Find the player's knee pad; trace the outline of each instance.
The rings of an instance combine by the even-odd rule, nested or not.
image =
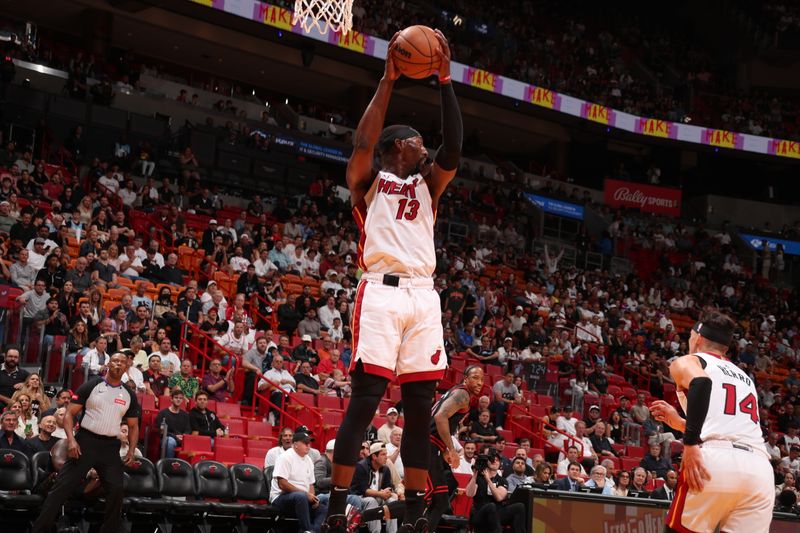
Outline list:
[[[401,390],[405,424],[401,444],[401,453],[404,467],[427,469],[429,465],[430,448],[427,444],[430,434],[430,414],[437,381],[423,381],[401,384]]]
[[[344,418],[337,434],[333,462],[340,465],[353,466],[357,462],[359,448],[361,444],[366,427],[372,419],[388,384],[388,380],[382,377],[365,373],[359,363],[352,375],[352,389],[351,400]]]

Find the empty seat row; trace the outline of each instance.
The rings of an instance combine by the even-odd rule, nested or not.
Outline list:
[[[144,458],[137,458],[132,464],[125,467],[123,480],[125,493],[123,514],[126,530],[134,524],[146,522],[150,524],[167,526],[188,523],[212,526],[225,523],[231,528],[252,525],[268,527],[274,525],[278,519],[278,512],[268,504],[271,469],[264,470],[249,464],[236,464],[229,467],[215,461],[201,461],[194,466],[181,459],[161,459],[156,465]],[[35,518],[43,502],[42,496],[37,493],[52,472],[49,452],[39,452],[30,459],[24,454],[15,450],[3,449],[0,453],[0,512],[7,523],[28,524]],[[96,513],[97,509],[81,504],[81,514]]]

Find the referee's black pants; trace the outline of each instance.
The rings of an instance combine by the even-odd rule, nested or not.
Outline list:
[[[119,454],[120,442],[117,438],[97,435],[86,430],[81,430],[76,434],[76,439],[81,449],[81,455],[77,460],[69,459],[59,472],[54,484],[43,505],[40,515],[32,526],[32,533],[50,533],[64,503],[82,483],[90,469],[95,468],[105,492],[106,510],[104,522],[100,530],[101,533],[116,533],[120,531],[123,494],[123,464]]]

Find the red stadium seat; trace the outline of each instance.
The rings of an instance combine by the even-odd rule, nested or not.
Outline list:
[[[640,463],[641,459],[640,458],[624,457],[621,460],[621,468],[624,470],[630,471],[634,468],[638,467]]]
[[[258,421],[248,421],[247,426],[247,437],[250,439],[265,439],[273,437],[272,426],[268,422]]]
[[[244,443],[243,439],[237,438],[238,437],[228,437],[217,437],[214,443],[215,449],[222,447],[238,448],[244,450]]]
[[[341,398],[334,396],[321,395],[317,397],[317,407],[322,411],[343,411],[342,406]]]
[[[183,440],[182,445],[177,454],[179,458],[185,459],[193,464],[202,460],[213,458],[213,452],[211,448],[211,437],[187,434],[183,436]]]
[[[213,459],[228,466],[242,462],[244,455],[243,448],[223,447],[216,447]],[[263,466],[263,459],[261,463]]]
[[[247,438],[246,421],[242,419],[235,418],[231,418],[226,420],[222,419],[222,423],[225,424],[228,429],[228,433],[229,437],[238,437]]]

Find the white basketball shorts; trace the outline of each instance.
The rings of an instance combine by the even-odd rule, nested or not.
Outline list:
[[[428,278],[400,278],[396,287],[384,284],[382,274],[365,273],[359,283],[355,297],[352,324],[353,343],[350,370],[354,369],[357,361],[361,361],[365,372],[392,379],[397,375],[399,383],[438,380],[443,378],[447,363],[444,349],[440,299],[438,294],[433,288],[433,281]]]
[[[773,472],[769,461],[764,453],[756,450],[749,451],[735,447],[729,441],[709,441],[703,443],[701,449],[705,466],[712,478],[705,483],[702,493],[690,493],[681,474],[666,520],[667,525],[676,531],[699,533],[714,532],[718,524],[721,533],[765,533],[769,531],[775,498]]]

